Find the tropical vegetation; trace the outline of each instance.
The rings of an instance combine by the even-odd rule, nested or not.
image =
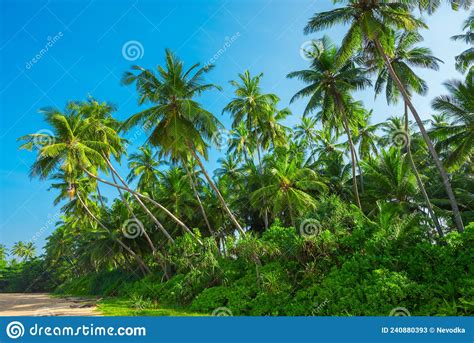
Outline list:
[[[335,2],[337,8],[312,15],[304,30],[309,35],[342,23],[347,32],[339,45],[326,36],[317,37],[304,53],[309,61],[305,70],[289,71],[287,77],[300,83],[300,90],[286,101],[262,88],[263,75],[244,70],[231,81],[232,97],[221,113],[231,119],[229,129],[199,101],[203,93],[220,92],[223,86],[207,83],[206,74],[212,73],[213,65],[187,64],[171,51],[166,49],[163,63],[155,69],[135,66],[123,74],[122,85],[135,88],[140,111],[119,122],[112,104],[92,98],[67,103],[64,109],[51,108],[41,109],[49,130],[20,136],[21,147],[37,154],[30,175],[50,183],[62,213],[39,258],[32,242],[17,242],[10,250],[0,245],[0,289],[5,291],[46,290],[62,294],[107,296],[102,306],[106,313],[131,315],[176,314],[215,314],[215,310],[236,315],[389,315],[394,308],[405,308],[413,315],[472,315],[474,311],[474,187],[473,170],[474,116],[474,76],[472,48],[460,52],[454,61],[440,61],[422,42],[426,23],[416,15],[421,11],[429,15],[438,9],[441,1],[382,1],[348,0]],[[455,64],[460,74],[445,83],[446,93],[432,99],[433,116],[427,120],[419,115],[414,95],[427,96],[428,84],[419,74],[420,68],[437,70],[442,62]],[[357,98],[358,91],[371,92],[376,96],[383,94],[388,104],[403,103],[402,112],[375,124],[375,112]],[[472,45],[473,13],[454,38]],[[126,140],[136,129],[147,134],[146,144],[137,147]],[[208,167],[209,149],[219,149],[222,155],[213,173]],[[304,103],[304,113],[293,113],[283,105],[287,101]],[[469,9],[472,1],[448,1],[455,10]],[[103,194],[106,187],[115,191],[116,198],[107,199]],[[289,128],[286,118],[299,117],[299,123]]]

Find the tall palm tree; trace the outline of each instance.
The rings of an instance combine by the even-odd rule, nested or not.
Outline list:
[[[242,154],[245,162],[248,162],[249,158],[252,154],[255,148],[254,143],[252,138],[252,134],[247,128],[246,124],[242,120],[235,128],[230,131],[230,135],[228,145],[228,153],[235,154],[240,161]]]
[[[118,131],[120,123],[113,118],[111,114],[114,108],[105,102],[101,104],[90,98],[88,102],[80,102],[76,104],[78,112],[82,114],[87,122],[91,124],[92,138],[104,144],[105,148],[98,148],[114,181],[114,185],[117,189],[122,200],[127,206],[134,219],[136,218],[127,200],[123,195],[122,190],[117,184],[116,177],[120,182],[132,195],[141,207],[167,237],[170,242],[174,242],[172,238],[162,224],[143,202],[139,193],[135,192],[130,192],[130,187],[113,166],[111,160],[113,156],[118,162],[125,151],[124,139],[119,136]],[[189,228],[177,218],[172,213],[156,201],[152,203],[167,214],[186,231],[190,232]],[[145,230],[143,233],[154,253],[156,252],[153,244],[147,232]],[[100,180],[94,177],[98,182]],[[86,173],[90,176],[90,173]]]
[[[372,43],[383,61],[391,77],[413,115],[435,164],[441,177],[452,208],[455,222],[457,229],[462,232],[464,227],[458,206],[448,176],[434,147],[427,133],[422,120],[411,100],[409,93],[392,65],[389,54],[391,47],[391,38],[394,30],[416,31],[420,28],[426,28],[426,24],[412,15],[410,4],[405,1],[379,1],[355,0],[340,0],[347,5],[330,11],[317,13],[310,19],[305,29],[305,33],[311,33],[331,27],[337,24],[349,24],[349,28],[343,40],[338,56],[338,64],[340,65],[350,58],[367,43]]]
[[[159,168],[164,162],[157,158],[157,154],[153,152],[150,146],[148,145],[139,148],[139,152],[130,154],[128,161],[128,167],[130,168],[130,172],[127,178],[127,182],[133,182],[138,176],[137,190],[142,191],[146,191],[154,185],[158,184],[160,176],[162,174]]]
[[[315,118],[312,118],[308,116],[303,116],[300,122],[295,126],[293,130],[294,134],[294,138],[298,140],[302,144],[311,148],[312,148],[317,137],[317,131],[316,126],[317,122]]]
[[[342,127],[346,134],[348,139],[352,164],[353,186],[354,197],[357,205],[361,208],[356,176],[356,152],[352,137],[353,135],[351,129],[354,125],[354,121],[351,117],[350,108],[351,99],[350,92],[370,85],[370,81],[365,75],[364,70],[356,66],[353,60],[346,60],[344,64],[338,66],[336,58],[338,53],[337,47],[330,41],[328,37],[324,37],[320,42],[322,44],[314,44],[313,51],[308,52],[308,56],[312,58],[310,69],[293,72],[287,75],[290,78],[298,78],[308,85],[299,91],[292,97],[291,102],[303,97],[310,97],[309,101],[304,112],[305,116],[320,107],[321,111],[318,115],[324,126],[328,125],[337,132]]]
[[[238,74],[240,81],[234,80],[229,82],[234,88],[234,93],[235,97],[224,107],[223,112],[229,112],[233,120],[232,127],[234,130],[244,123],[247,130],[252,136],[254,145],[257,152],[259,164],[261,161],[261,149],[262,145],[261,136],[263,128],[267,125],[267,122],[274,112],[275,105],[280,99],[274,94],[268,93],[263,93],[260,86],[260,82],[263,75],[262,73],[252,77],[247,69],[243,74]]]
[[[97,136],[97,123],[96,119],[88,120],[84,116],[84,109],[76,103],[69,103],[64,113],[54,109],[42,109],[46,121],[52,129],[52,133],[31,134],[18,138],[26,142],[19,148],[37,151],[38,157],[32,165],[30,173],[32,177],[38,176],[41,180],[51,176],[59,170],[63,171],[71,188],[79,173],[85,173],[96,180],[109,185],[126,190],[136,195],[137,193],[130,189],[105,180],[95,175],[99,170],[106,171],[111,167],[103,152],[111,150],[117,154],[116,146],[117,142],[115,138],[104,135],[107,140]],[[159,227],[167,237],[172,239],[163,227]],[[150,247],[154,252],[154,244],[148,239]],[[150,216],[154,217],[148,209],[144,208]],[[108,128],[103,130],[109,132]]]
[[[35,256],[36,249],[33,243],[29,242],[25,243],[21,241],[15,242],[11,250],[11,254],[23,259],[23,261],[25,261],[31,259]]]
[[[183,62],[176,57],[170,50],[166,50],[166,63],[165,67],[158,66],[158,73],[136,66],[132,68],[138,73],[126,72],[122,80],[125,85],[135,83],[139,96],[139,105],[148,102],[153,105],[148,109],[133,115],[125,121],[123,128],[128,129],[140,123],[148,122],[153,123],[154,126],[148,139],[151,145],[160,147],[163,154],[169,155],[172,160],[178,160],[186,163],[190,155],[195,159],[207,180],[219,199],[223,208],[241,234],[245,234],[243,229],[228,206],[221,193],[207,172],[201,160],[200,155],[207,159],[208,143],[222,125],[214,115],[205,109],[194,99],[205,91],[213,88],[219,89],[216,85],[203,83],[203,75],[213,68],[211,66],[199,67],[198,62],[185,71]]]
[[[474,45],[474,10],[464,24],[463,30],[466,31],[464,34],[456,35],[451,38],[456,41],[459,40],[463,41],[469,45]],[[456,67],[460,72],[464,72],[470,68],[474,65],[474,47],[471,47],[460,54],[460,55],[456,56]]]
[[[441,60],[433,56],[429,48],[415,46],[423,40],[422,36],[418,32],[412,31],[402,31],[393,33],[393,46],[389,51],[390,62],[392,66],[409,95],[416,93],[422,95],[426,95],[428,88],[426,82],[422,79],[413,71],[412,67],[419,67],[434,70],[439,70],[439,63]],[[369,59],[365,62],[378,73],[375,85],[375,92],[377,97],[385,88],[386,99],[388,104],[397,103],[400,97],[400,92],[390,74],[383,60],[373,52],[373,60]],[[438,232],[442,237],[443,233],[441,227],[419,173],[413,158],[411,150],[411,144],[408,114],[408,106],[405,100],[404,105],[404,118],[405,124],[397,134],[404,133],[404,146],[406,147],[408,159],[416,177],[417,182],[426,204],[430,216]]]
[[[449,81],[444,84],[450,95],[442,95],[435,98],[432,104],[433,109],[441,113],[449,122],[447,125],[435,127],[433,132],[436,136],[441,137],[436,144],[439,150],[448,152],[446,164],[453,169],[458,168],[465,163],[469,164],[473,162],[474,144],[474,71],[471,71],[467,76],[464,83],[458,80]]]
[[[364,109],[359,121],[357,130],[358,134],[354,136],[354,143],[358,144],[359,156],[363,159],[369,159],[373,155],[377,157],[378,155],[378,151],[377,146],[379,142],[379,138],[376,132],[381,127],[381,123],[375,124],[370,124],[370,119],[372,115],[372,111],[367,111]]]

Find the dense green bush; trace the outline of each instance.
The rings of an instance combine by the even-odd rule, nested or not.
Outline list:
[[[203,238],[203,247],[190,235],[181,236],[171,249],[168,261],[176,272],[167,282],[159,272],[140,279],[127,277],[128,273],[116,272],[99,273],[68,281],[57,290],[62,293],[115,295],[156,304],[188,306],[194,311],[210,314],[217,308],[226,307],[235,315],[388,315],[394,308],[404,307],[414,315],[466,315],[474,313],[474,255],[472,247],[474,242],[474,223],[467,226],[464,233],[449,233],[442,242],[436,243],[420,229],[421,225],[416,216],[402,217],[397,215],[369,220],[357,210],[333,198],[322,200],[322,212],[311,214],[318,220],[319,230],[312,236],[301,235],[295,228],[283,227],[277,223],[259,236],[251,235],[236,241],[228,239],[225,256],[218,252],[213,238]]]
[[[53,290],[59,284],[53,272],[48,269],[44,260],[37,258],[23,262],[19,262],[13,261],[7,265],[0,266],[0,292],[47,292]]]

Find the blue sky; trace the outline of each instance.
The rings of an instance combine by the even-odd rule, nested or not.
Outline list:
[[[220,113],[232,96],[232,89],[227,82],[248,68],[253,74],[264,72],[263,91],[276,93],[281,99],[281,107],[290,107],[294,113],[287,123],[293,126],[301,115],[304,102],[289,105],[289,99],[301,85],[298,81],[285,79],[286,73],[303,68],[308,64],[300,55],[300,47],[311,38],[320,38],[322,34],[304,36],[302,30],[309,17],[315,12],[333,8],[331,0],[266,0],[214,1],[206,0],[170,1],[107,1],[103,0],[81,1],[50,1],[0,0],[0,190],[0,242],[10,247],[15,241],[35,238],[38,248],[42,246],[46,237],[50,234],[59,215],[59,208],[52,205],[55,193],[47,190],[50,183],[29,179],[28,170],[35,157],[33,153],[18,150],[17,138],[22,135],[48,129],[37,110],[49,106],[63,108],[67,100],[84,100],[89,94],[97,99],[110,101],[118,107],[117,118],[123,119],[139,110],[133,88],[120,85],[121,74],[135,64],[150,68],[162,63],[165,48],[170,48],[189,65],[198,62],[205,63],[213,59],[216,67],[208,76],[208,80],[223,87],[223,91],[209,93],[200,99],[203,105],[218,116],[228,127],[229,117]],[[415,97],[415,103],[425,118],[429,118],[431,98],[444,92],[442,82],[448,79],[461,77],[453,68],[453,57],[466,48],[462,43],[449,41],[449,37],[459,32],[468,12],[454,12],[444,6],[434,16],[426,18],[430,29],[422,32],[425,42],[445,63],[438,72],[420,70],[420,75],[428,81],[430,92],[426,98]],[[387,107],[383,98],[374,102],[372,90],[368,90],[355,96],[374,110],[374,123],[401,112],[395,107]],[[124,45],[133,41],[139,42],[139,59],[130,61],[134,56],[123,54]],[[337,42],[341,40],[345,28],[339,27],[326,32]],[[143,142],[146,136],[131,132],[135,144],[130,151]],[[214,169],[219,153],[214,150],[207,167]],[[115,193],[110,189],[105,195],[113,197]]]

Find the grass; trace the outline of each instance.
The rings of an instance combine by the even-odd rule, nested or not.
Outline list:
[[[146,302],[142,304],[138,304],[129,299],[119,298],[108,298],[100,300],[96,309],[106,316],[207,316],[207,314],[192,312],[184,308],[171,307],[167,306],[162,306]]]

